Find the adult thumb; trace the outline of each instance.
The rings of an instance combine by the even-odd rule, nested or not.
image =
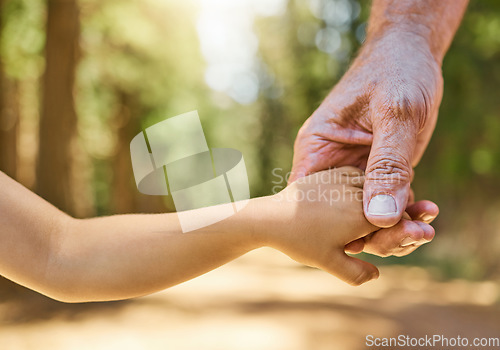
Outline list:
[[[417,128],[411,119],[404,120],[395,116],[374,124],[374,137],[366,169],[363,199],[365,216],[369,222],[376,226],[384,228],[393,226],[399,222],[406,207],[410,192],[410,186],[412,175],[412,160],[417,138]]]

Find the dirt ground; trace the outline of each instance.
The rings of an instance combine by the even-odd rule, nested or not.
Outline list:
[[[321,271],[300,266],[278,252],[261,249],[204,276],[168,290],[131,301],[69,305],[55,302],[35,294],[19,297],[6,298],[0,301],[0,350],[116,349],[229,350],[324,350],[392,349],[396,347],[370,347],[365,344],[367,335],[378,337],[396,337],[401,334],[416,337],[439,335],[447,337],[466,337],[471,340],[477,337],[500,337],[500,283],[491,281],[473,283],[460,280],[441,282],[434,281],[427,271],[416,267],[384,267],[379,280],[360,287],[350,287]],[[443,349],[416,346],[405,349]],[[491,346],[480,349],[500,349]]]

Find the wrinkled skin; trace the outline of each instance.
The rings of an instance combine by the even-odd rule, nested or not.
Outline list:
[[[429,223],[438,215],[439,209],[434,203],[427,201],[413,203],[413,193],[410,188],[414,168],[420,160],[429,142],[434,129],[443,92],[443,81],[441,71],[441,62],[466,6],[466,1],[439,2],[403,0],[398,2],[387,0],[374,0],[367,41],[352,66],[320,106],[302,126],[295,141],[292,174],[289,182],[318,171],[339,166],[350,165],[366,170],[363,205],[366,218],[374,225],[392,229],[377,232],[347,245],[346,250],[354,253],[363,251],[382,256],[393,255],[402,256],[410,253],[435,234]],[[388,195],[394,199],[392,214],[376,215],[369,210],[370,200],[377,195]],[[405,210],[419,223],[401,220]],[[428,21],[422,26],[418,23],[408,24],[407,18]],[[401,16],[403,25],[384,28],[390,22],[396,23]],[[455,17],[439,18],[441,13],[454,13]],[[428,10],[432,16],[417,17]],[[408,245],[408,232],[413,243]]]
[[[392,216],[374,217],[366,214],[368,220],[379,227],[391,227],[399,221],[410,197],[410,183],[412,176],[412,166],[416,165],[422,156],[432,134],[437,118],[438,109],[443,89],[443,85],[440,68],[430,54],[414,49],[397,34],[392,37],[385,38],[374,47],[366,47],[363,53],[354,63],[351,69],[343,78],[328,97],[307,121],[300,130],[295,143],[294,165],[290,181],[305,175],[333,167],[351,165],[366,169],[366,182],[364,190],[364,202],[365,214],[370,199],[376,194],[393,194],[400,212]],[[428,216],[435,217],[438,212],[437,206],[428,203],[417,207],[429,211]],[[388,255],[387,248],[377,248],[372,240],[371,248],[366,248],[377,255]],[[413,236],[418,244],[424,243],[421,232],[416,232]],[[387,59],[389,54],[392,64],[379,64],[382,59]],[[433,230],[429,225],[423,225],[422,230]],[[394,250],[400,249],[400,245],[395,245]],[[391,51],[396,45],[399,49]]]
[[[440,68],[430,54],[414,49],[398,33],[392,37],[384,38],[371,47],[367,47],[328,97],[306,122],[300,130],[294,148],[293,173],[290,181],[307,174],[336,166],[353,165],[367,170],[367,184],[369,199],[375,189],[375,182],[380,182],[376,192],[384,192],[382,188],[387,188],[387,193],[406,191],[405,195],[398,197],[398,206],[406,207],[409,185],[412,175],[412,166],[416,165],[422,156],[433,132],[443,91],[443,84]],[[391,64],[381,63],[390,59]],[[399,217],[390,223],[399,222]]]

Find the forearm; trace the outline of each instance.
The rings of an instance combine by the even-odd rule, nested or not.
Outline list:
[[[259,203],[262,199],[254,199],[240,212],[220,222],[192,232],[183,233],[176,214],[124,215],[80,220],[71,218],[32,192],[0,172],[0,275],[55,299],[69,302],[123,299],[151,293],[177,284],[202,274],[228,262],[259,246],[260,236],[254,233],[255,217],[263,217]]]
[[[61,230],[61,226],[67,216],[59,210],[1,172],[0,173],[0,275],[32,289],[39,290],[47,285],[46,274],[46,267],[54,250],[57,250],[58,240],[58,234]]]
[[[59,250],[52,258],[47,268],[47,273],[55,282],[49,284],[49,295],[68,302],[126,299],[143,295],[170,287],[210,271],[258,247],[259,243],[253,232],[253,218],[258,210],[253,199],[244,209],[231,217],[217,223],[195,231],[182,233],[176,214],[126,215],[80,220],[69,219],[61,236]]]
[[[371,11],[367,32],[367,43],[374,41],[388,33],[394,33],[414,35],[419,40],[415,42],[427,45],[435,60],[440,63],[449,47],[462,18],[469,0],[374,0]]]

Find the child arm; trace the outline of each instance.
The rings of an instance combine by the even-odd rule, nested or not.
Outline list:
[[[166,288],[207,272],[257,247],[259,242],[254,237],[252,216],[258,200],[252,200],[245,210],[221,222],[190,233],[182,233],[176,213],[143,215],[136,214],[87,219],[73,219],[7,176],[0,171],[0,274],[14,281],[55,299],[68,302],[124,299],[139,296]]]
[[[377,229],[365,220],[362,209],[362,177],[359,171],[351,169],[341,177],[336,176],[338,169],[311,175],[288,187],[277,195],[250,200],[247,206],[233,216],[209,226],[183,234],[176,214],[125,215],[88,219],[74,219],[63,213],[1,172],[0,175],[0,274],[12,280],[58,300],[72,302],[125,299],[148,294],[180,283],[210,271],[258,247],[269,246],[280,250],[299,262],[321,268],[351,284],[358,285],[377,277],[379,271],[372,265],[346,255],[343,250],[346,244]],[[322,191],[327,191],[327,197],[323,198]],[[217,206],[209,210],[218,211]]]

